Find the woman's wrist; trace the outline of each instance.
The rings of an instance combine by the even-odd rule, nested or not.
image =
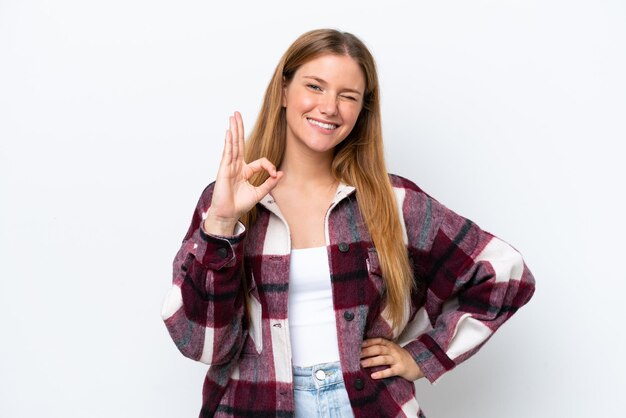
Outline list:
[[[203,222],[202,228],[204,232],[209,234],[221,236],[232,236],[234,233],[236,225],[237,225],[238,219],[224,218],[219,217],[212,214],[210,208],[206,217]]]

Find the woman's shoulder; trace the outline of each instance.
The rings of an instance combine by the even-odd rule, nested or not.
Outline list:
[[[436,199],[426,192],[414,182],[402,176],[390,173],[389,176],[398,204],[401,209],[406,228],[414,227],[419,228],[424,225],[428,225],[434,227],[438,227],[449,210]]]
[[[397,188],[403,189],[410,190],[417,193],[424,193],[424,191],[413,181],[399,175],[391,173],[388,173],[391,183],[392,187]]]
[[[427,193],[412,181],[401,176],[389,174],[399,208],[401,210],[406,229],[409,237],[409,241],[418,239],[422,243],[432,241],[437,233],[441,232],[450,239],[460,236],[464,237],[464,246],[469,248],[476,245],[480,242],[487,242],[492,236],[489,232],[481,230],[479,226],[469,219],[457,213]]]
[[[395,174],[389,173],[391,184],[396,193],[397,196],[399,192],[405,197],[403,198],[416,201],[428,201],[439,204],[431,195],[426,192],[419,186],[411,180],[399,175]]]

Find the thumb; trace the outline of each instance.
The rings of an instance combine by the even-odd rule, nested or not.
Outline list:
[[[257,191],[259,192],[261,196],[265,196],[268,193],[276,186],[282,177],[284,173],[281,171],[277,171],[276,176],[272,177],[272,176],[268,177],[262,184],[257,187]]]

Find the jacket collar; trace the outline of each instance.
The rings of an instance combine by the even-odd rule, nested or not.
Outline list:
[[[331,207],[335,206],[338,203],[352,194],[356,191],[355,187],[346,184],[341,181],[338,186],[333,200],[331,203]],[[259,203],[267,209],[277,215],[281,218],[283,218],[282,214],[279,208],[274,199],[271,195],[271,193],[268,193],[261,199]]]

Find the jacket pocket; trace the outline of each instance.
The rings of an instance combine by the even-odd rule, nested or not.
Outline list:
[[[366,333],[366,337],[370,338],[374,336],[381,337],[395,341],[401,332],[403,327],[393,328],[392,323],[391,316],[387,302],[386,284],[380,264],[378,254],[375,248],[371,246],[368,250],[367,267],[369,284],[375,294],[371,295],[370,300],[370,308],[373,309],[375,314],[370,327]],[[405,315],[403,324],[406,325],[410,314],[411,307],[410,305],[411,301],[410,294],[407,294],[404,303],[404,307]]]
[[[366,261],[367,265],[368,274],[368,278],[374,288],[378,291],[379,295],[384,294],[386,288],[384,280],[382,276],[382,272],[379,261],[377,252],[375,248],[372,247],[368,249],[368,257]]]

